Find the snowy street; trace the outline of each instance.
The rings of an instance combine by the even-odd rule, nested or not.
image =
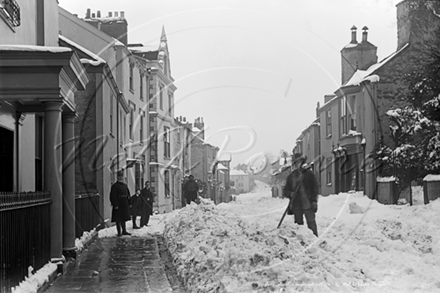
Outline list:
[[[164,235],[173,258],[177,272],[189,292],[372,292],[440,292],[440,207],[440,200],[423,205],[421,188],[417,189],[414,195],[415,205],[383,205],[371,200],[359,193],[333,195],[320,198],[317,218],[319,238],[315,237],[307,227],[294,224],[292,216],[286,216],[280,229],[275,229],[288,203],[287,199],[272,198],[269,186],[257,181],[257,185],[252,193],[238,195],[235,202],[225,203],[216,206],[208,200],[203,200],[200,205],[193,204],[171,213],[153,216],[148,227],[137,230],[132,230],[131,223],[127,222],[131,237],[149,238],[153,235]],[[55,268],[50,263],[21,285],[15,292],[36,292],[37,284],[41,284]],[[99,230],[99,238],[116,237],[115,227]],[[77,247],[82,250],[82,242],[87,240],[89,233],[85,233],[82,239],[77,241]]]
[[[251,193],[239,195],[236,201],[216,206],[207,201],[198,206],[194,204],[172,214],[155,217],[156,227],[165,226],[164,231],[171,253],[174,257],[179,274],[186,280],[189,292],[299,292],[440,292],[440,233],[438,228],[440,224],[440,200],[427,205],[401,206],[386,206],[370,200],[359,193],[334,195],[320,198],[317,216],[319,239],[315,238],[307,227],[294,224],[292,216],[286,216],[281,228],[275,229],[287,203],[287,199],[272,198],[269,187],[258,181],[257,188]],[[420,192],[414,197],[422,197]]]

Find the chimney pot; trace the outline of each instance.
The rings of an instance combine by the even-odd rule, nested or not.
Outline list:
[[[116,10],[114,14],[116,18],[117,16],[118,18],[118,12]]]
[[[112,17],[112,12],[109,12],[108,15],[110,17]]]
[[[351,42],[352,43],[356,44],[357,42],[356,38],[357,30],[356,26],[353,25],[351,29],[352,33],[352,37]]]
[[[120,12],[120,17],[123,18],[125,18],[125,12],[123,11]]]
[[[92,17],[94,20],[95,16],[95,13],[92,13]]]
[[[92,9],[88,8],[86,13],[86,17],[84,18],[89,19],[90,19],[90,16],[91,10]]]
[[[362,42],[367,42],[368,31],[368,27],[366,26],[365,25],[362,29],[363,31],[362,38]]]
[[[97,14],[97,18],[101,18],[101,13],[98,9]]]

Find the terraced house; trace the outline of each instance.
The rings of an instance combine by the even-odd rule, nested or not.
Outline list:
[[[138,189],[142,188],[149,172],[148,159],[149,136],[147,100],[147,83],[149,76],[149,71],[147,67],[140,63],[127,47],[127,28],[128,24],[122,12],[115,17],[109,13],[107,17],[101,16],[100,10],[94,13],[87,9],[85,18],[81,19],[60,8],[60,43],[70,47],[78,52],[93,82],[88,85],[86,91],[79,93],[76,97],[80,106],[76,131],[78,139],[76,183],[77,194],[89,194],[95,191],[100,194],[99,202],[101,222],[108,223],[111,213],[111,207],[108,197],[112,183],[116,181],[116,170],[124,170],[126,181],[132,194]]]
[[[164,27],[163,27],[159,45],[155,46],[131,45],[130,48],[131,52],[139,58],[145,59],[151,71],[151,77],[148,82],[149,94],[149,120],[151,136],[150,149],[150,158],[149,162],[151,175],[150,176],[151,186],[153,191],[158,196],[154,204],[154,208],[161,213],[172,211],[176,206],[176,197],[180,189],[182,173],[174,159],[180,156],[179,150],[170,147],[175,144],[173,140],[178,137],[171,134],[176,125],[174,119],[174,93],[176,89],[171,73],[171,67],[167,39]]]
[[[440,36],[438,32],[440,27],[439,6],[436,1],[426,1],[416,6],[412,0],[406,0],[397,4],[397,28],[398,42],[396,51],[389,56],[378,62],[377,53],[377,47],[368,41],[368,27],[362,27],[362,37],[358,42],[356,26],[351,27],[351,40],[341,51],[341,71],[342,75],[341,86],[335,92],[324,97],[324,104],[317,109],[317,116],[319,123],[319,139],[314,138],[320,145],[319,161],[321,193],[325,195],[353,190],[364,190],[366,195],[372,198],[376,197],[376,179],[378,175],[377,163],[372,159],[372,152],[379,142],[386,142],[389,146],[393,144],[390,133],[390,121],[386,114],[389,109],[405,105],[405,98],[409,91],[405,75],[417,69],[417,65],[427,58],[426,51],[428,47],[438,43]],[[307,153],[308,145],[300,143],[301,147],[296,148]],[[298,138],[303,141],[304,133]]]

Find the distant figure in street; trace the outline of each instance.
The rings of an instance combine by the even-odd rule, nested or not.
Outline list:
[[[314,235],[318,236],[316,220],[315,219],[315,213],[317,212],[318,188],[318,183],[314,174],[311,170],[303,168],[303,164],[306,162],[306,158],[300,154],[296,153],[291,160],[295,168],[288,176],[286,180],[286,184],[283,190],[283,196],[290,198],[288,215],[294,214],[295,223],[302,225],[305,223],[303,217],[305,216],[308,228],[313,231]]]
[[[154,195],[150,188],[150,183],[151,182],[147,181],[145,183],[145,187],[142,189],[140,197],[141,200],[140,211],[141,218],[140,223],[140,227],[147,226],[148,226],[149,221],[150,217],[153,213],[153,209]]]
[[[110,199],[112,207],[112,216],[111,221],[116,223],[117,232],[117,236],[126,235],[132,235],[126,231],[126,221],[130,220],[129,201],[130,192],[127,185],[123,182],[124,178],[124,175],[122,171],[117,172],[117,182],[111,186]]]
[[[133,229],[138,229],[140,228],[136,223],[137,216],[140,216],[141,201],[140,197],[141,191],[138,189],[137,189],[135,194],[134,195],[130,197],[130,204],[132,220],[133,225]]]
[[[183,189],[185,200],[186,198],[186,203],[189,204],[193,201],[196,202],[197,197],[199,188],[198,184],[195,182],[194,177],[193,175],[190,175],[188,180],[184,185]]]

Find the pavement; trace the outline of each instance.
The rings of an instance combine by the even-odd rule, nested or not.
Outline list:
[[[122,292],[126,293],[137,292],[184,292],[181,285],[174,283],[170,285],[165,268],[170,266],[165,264],[159,252],[158,240],[155,236],[139,237],[128,236],[116,237],[106,238],[98,238],[92,243],[80,255],[67,269],[65,273],[57,278],[44,292],[46,293],[73,292],[77,293],[82,292],[98,292],[102,293],[113,292]]]

